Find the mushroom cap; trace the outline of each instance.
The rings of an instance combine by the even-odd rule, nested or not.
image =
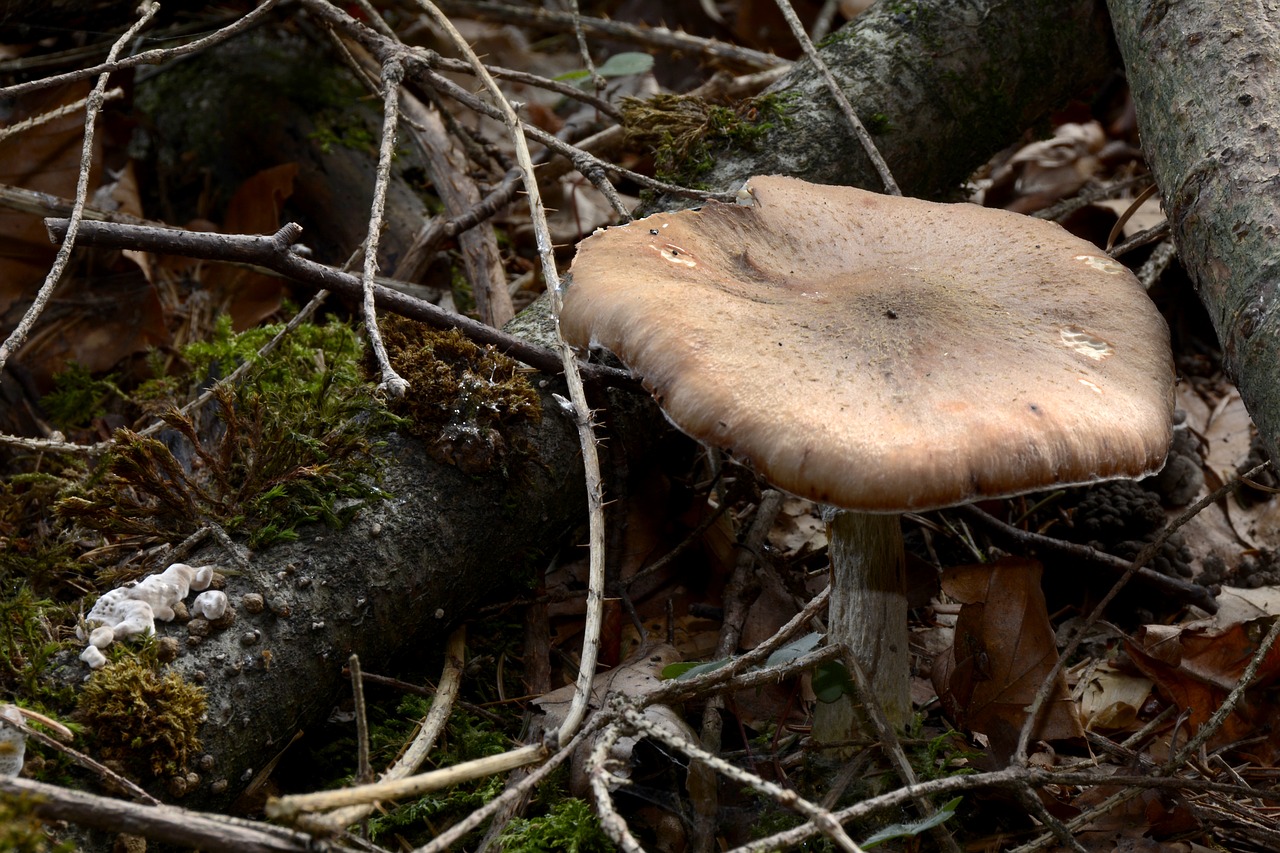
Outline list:
[[[747,460],[770,482],[797,495],[849,509],[890,512],[935,508],[1054,486],[1149,474],[1161,468],[1171,440],[1174,377],[1167,325],[1129,270],[1053,223],[968,204],[940,204],[772,176],[751,178],[738,204],[709,203],[700,210],[660,214],[595,233],[579,245],[559,322],[569,343],[606,347],[638,373],[675,425],[690,436]]]

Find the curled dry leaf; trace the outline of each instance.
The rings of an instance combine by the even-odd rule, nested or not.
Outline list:
[[[1189,715],[1189,723],[1192,733],[1209,719],[1234,687],[1256,652],[1258,644],[1267,631],[1273,616],[1222,627],[1200,622],[1184,626],[1147,625],[1125,644],[1130,657],[1142,672],[1153,680],[1162,694]],[[1280,678],[1280,645],[1275,645],[1257,672],[1255,683],[1209,744],[1210,748],[1265,734],[1265,740],[1250,745],[1249,749],[1260,761],[1267,762],[1280,755],[1280,734],[1272,733],[1273,704],[1263,701],[1261,692]]]
[[[679,652],[673,646],[661,644],[644,647],[617,668],[596,675],[592,683],[591,710],[599,710],[609,695],[618,694],[633,699],[640,699],[660,685],[662,669],[682,659]],[[544,730],[555,730],[562,724],[572,701],[575,686],[571,684],[540,697],[533,702],[545,713]],[[570,760],[570,787],[576,796],[589,796],[588,759],[601,732],[579,745]],[[666,705],[648,705],[643,712],[647,719],[697,743],[699,738],[678,713]],[[633,752],[639,740],[636,736],[618,739],[610,756],[624,772],[630,765]],[[696,785],[691,778],[691,789]]]
[[[960,566],[943,571],[942,590],[962,604],[951,649],[934,663],[934,684],[944,708],[959,726],[986,735],[1000,760],[1011,754],[1030,705],[1046,676],[1057,662],[1058,655],[1040,582],[1042,566],[1034,560],[1007,558],[991,564]],[[1060,676],[1034,735],[1036,740],[1054,740],[1084,736],[1078,711],[1068,692],[1064,681]]]

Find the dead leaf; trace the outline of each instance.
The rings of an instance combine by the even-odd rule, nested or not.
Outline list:
[[[1205,622],[1182,626],[1146,626],[1124,645],[1136,666],[1155,683],[1165,697],[1189,714],[1189,723],[1193,732],[1206,722],[1234,687],[1256,652],[1258,644],[1269,628],[1273,616],[1221,627]],[[1274,707],[1262,699],[1261,692],[1280,677],[1280,643],[1273,647],[1257,672],[1256,682],[1210,742],[1211,748],[1270,731]],[[1255,751],[1260,747],[1269,758],[1280,746],[1278,742],[1250,747]]]
[[[296,163],[287,163],[263,170],[246,180],[237,190],[228,204],[221,231],[231,234],[272,234],[280,227],[280,214],[284,203],[292,194],[298,167]],[[213,294],[231,315],[234,329],[240,331],[254,326],[279,309],[285,292],[285,280],[249,269],[218,263],[209,267],[203,278],[204,287]]]
[[[1037,561],[1007,557],[992,564],[961,566],[944,570],[942,582],[944,592],[962,603],[951,650],[934,664],[934,683],[943,706],[959,726],[987,735],[999,759],[1007,758],[1014,748],[1029,705],[1058,658],[1040,581],[1042,567]],[[1084,737],[1077,708],[1061,676],[1042,715],[1034,739],[1047,740]]]
[[[0,141],[0,182],[67,198],[75,196],[85,119],[83,111],[76,111]],[[56,253],[56,247],[50,243],[41,215],[0,209],[0,314],[7,312],[18,300],[29,301],[43,280]],[[85,98],[92,86],[87,80],[22,96],[9,112],[10,125]],[[95,144],[89,191],[96,189],[101,160],[101,145]]]
[[[1139,727],[1138,715],[1149,695],[1154,683],[1150,679],[1119,670],[1109,661],[1089,660],[1076,671],[1073,694],[1080,706],[1080,715],[1087,731],[1129,731]]]
[[[608,695],[617,694],[633,698],[642,698],[661,684],[661,672],[667,666],[682,659],[679,653],[673,646],[663,644],[648,646],[616,669],[597,674],[593,680],[589,708],[599,710]],[[564,722],[576,689],[571,683],[532,701],[545,713],[544,730],[555,730]],[[579,797],[589,792],[588,759],[601,734],[597,735],[577,746],[570,761],[570,789]],[[647,719],[697,743],[698,737],[678,713],[669,707],[660,705],[648,705],[643,712]],[[639,737],[626,737],[618,740],[610,754],[622,768],[628,767]],[[706,780],[699,778],[695,784],[701,789]]]

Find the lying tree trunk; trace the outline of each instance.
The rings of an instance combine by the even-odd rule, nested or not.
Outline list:
[[[1161,189],[1179,259],[1190,274],[1219,336],[1226,370],[1235,381],[1273,460],[1280,458],[1280,274],[1280,85],[1276,57],[1280,55],[1280,15],[1273,5],[1245,0],[1193,0],[1172,5],[1161,0],[1109,0],[1137,111],[1144,152]]]
[[[925,0],[913,3],[878,3],[825,41],[819,52],[871,135],[905,195],[939,199],[953,193],[974,169],[1046,117],[1052,109],[1107,79],[1117,65],[1104,8],[1095,0],[1063,0],[1054,3],[981,0],[958,3]],[[788,174],[819,183],[854,185],[881,192],[884,186],[812,64],[802,59],[768,92],[792,97],[793,123],[778,128],[752,149],[726,152],[702,181],[713,189],[732,189],[754,174]]]
[[[392,654],[415,642],[433,650],[432,638],[473,616],[477,604],[529,590],[567,534],[583,518],[586,502],[579,448],[574,425],[548,395],[541,423],[524,436],[532,452],[523,460],[510,453],[506,472],[471,475],[432,459],[419,439],[391,436],[385,448],[384,500],[374,501],[344,530],[316,526],[302,531],[301,540],[251,554],[247,570],[238,568],[222,550],[210,546],[185,560],[195,566],[214,562],[226,575],[225,591],[235,615],[230,626],[220,620],[197,632],[181,619],[156,625],[158,638],[175,637],[180,651],[170,668],[207,691],[207,722],[200,728],[201,754],[189,763],[191,772],[166,780],[160,792],[189,808],[210,808],[227,803],[300,732],[325,718],[345,683],[343,668],[354,652],[369,672],[385,666]],[[62,672],[77,681],[89,672],[77,659]]]

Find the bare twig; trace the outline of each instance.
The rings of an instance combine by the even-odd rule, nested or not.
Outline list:
[[[540,783],[560,764],[571,756],[580,744],[597,731],[597,724],[590,720],[587,725],[542,764],[531,771],[520,784],[509,787],[492,800],[469,814],[463,819],[439,835],[428,844],[418,849],[413,853],[441,853],[452,848],[456,842],[494,815],[499,813]]]
[[[551,312],[556,324],[564,373],[582,450],[588,499],[590,574],[584,642],[574,700],[558,733],[560,742],[567,741],[579,727],[585,714],[598,654],[603,611],[604,557],[604,525],[601,472],[590,413],[576,358],[571,348],[559,335],[559,316],[563,293],[555,262],[552,243],[523,127],[513,108],[466,41],[442,12],[429,0],[417,0],[418,5],[446,34],[471,65],[494,101],[510,134],[521,170],[543,274],[551,300]]]
[[[901,197],[902,192],[874,142],[829,68],[816,49],[801,21],[788,0],[775,0],[776,5],[782,13],[794,37],[800,45],[806,57],[819,73],[829,91],[879,176],[888,194]]]
[[[1019,528],[1004,522],[974,505],[963,505],[950,511],[974,521],[1000,536],[1030,547],[1052,550],[1076,558],[1088,560],[1120,573],[1125,573],[1130,569],[1132,562],[1098,550],[1089,546],[1070,542]],[[1137,578],[1180,600],[1193,604],[1209,613],[1216,613],[1219,608],[1210,591],[1201,585],[1168,576],[1142,565],[1137,572]]]
[[[381,372],[381,379],[378,388],[393,398],[402,398],[410,385],[392,368],[378,327],[374,290],[374,278],[377,268],[377,250],[385,212],[385,202],[397,132],[399,86],[404,76],[404,67],[397,58],[393,57],[383,63],[382,78],[384,103],[382,132],[373,198],[364,248],[364,262],[362,278],[362,311],[370,346]]]
[[[782,787],[736,766],[690,742],[668,727],[656,724],[634,708],[618,700],[619,707],[616,711],[632,730],[664,743],[669,747],[683,753],[693,760],[702,762],[739,785],[745,785],[769,797],[781,806],[796,811],[815,825],[836,847],[849,853],[858,853],[861,849],[844,831],[831,812],[805,799],[793,790]]]
[[[302,234],[301,226],[289,222],[273,235],[226,235],[114,223],[83,222],[81,233],[81,244],[134,249],[212,260],[237,260],[254,264],[299,281],[338,292],[350,298],[360,299],[363,291],[360,279],[340,271],[305,259],[289,249]],[[457,328],[480,345],[491,345],[506,354],[544,372],[559,372],[561,365],[560,355],[554,352],[461,315],[452,314],[428,302],[389,288],[373,285],[375,300],[381,308],[441,328]],[[639,383],[629,372],[597,365],[581,364],[580,373],[591,381],[607,385],[639,388]],[[66,220],[50,219],[45,223],[54,239],[61,239],[67,228]],[[75,450],[77,445],[61,444],[48,449]]]
[[[358,655],[353,653],[348,659],[348,672],[351,680],[356,727],[357,751],[357,767],[355,779],[358,784],[365,784],[372,780],[372,772],[370,764],[370,755],[367,708],[364,697],[364,684]]]
[[[644,853],[643,848],[631,832],[624,819],[614,807],[611,793],[613,789],[627,784],[628,780],[612,772],[611,767],[617,762],[609,757],[619,739],[628,733],[628,728],[614,722],[608,726],[595,743],[588,760],[589,779],[599,821],[606,834],[626,853]]]
[[[450,636],[445,649],[445,661],[442,674],[433,696],[431,708],[408,747],[392,767],[385,771],[378,781],[383,782],[406,778],[420,767],[430,752],[443,729],[453,708],[460,687],[466,635],[466,627],[459,627]],[[355,823],[373,811],[373,804],[365,803],[335,811],[318,819],[327,823],[335,830]]]
[[[376,802],[380,800],[396,800],[414,797],[474,779],[482,778],[545,760],[548,754],[547,748],[541,744],[533,744],[495,755],[464,762],[438,770],[399,779],[388,780],[336,790],[286,796],[269,800],[264,811],[273,820],[292,821],[302,814]]]
[[[16,123],[0,128],[0,142],[10,137],[15,136],[39,126],[71,114],[85,107],[88,101],[86,97]],[[123,89],[116,87],[104,93],[102,97],[102,102],[118,99],[123,96]]]
[[[201,52],[207,48],[225,41],[254,26],[273,8],[278,4],[279,0],[263,0],[262,4],[233,23],[202,38],[176,47],[148,51],[117,60],[118,51],[113,47],[113,51],[104,62],[90,67],[0,88],[0,98],[13,98],[29,92],[57,86],[101,74],[106,75],[120,70],[145,65],[153,65]],[[127,33],[116,44],[122,44],[132,40],[132,33]]]
[[[762,68],[768,68],[788,64],[787,60],[773,55],[710,39],[703,38],[661,27],[640,27],[605,19],[584,16],[579,19],[581,27],[587,32],[651,46],[733,61]],[[574,20],[570,13],[551,11],[542,8],[517,6],[482,0],[446,0],[439,5],[461,17],[476,17],[567,31],[574,27]]]
[[[313,837],[295,831],[248,821],[191,811],[168,805],[143,805],[16,777],[0,777],[0,798],[11,802],[22,801],[23,807],[48,820],[64,820],[88,827],[141,836],[161,842],[220,853],[306,853],[315,849]]]
[[[1012,761],[1017,764],[1026,764],[1027,751],[1031,736],[1038,726],[1040,714],[1047,704],[1067,661],[1072,658],[1092,626],[1101,618],[1106,609],[1137,571],[1152,559],[1167,540],[1180,528],[1211,504],[1223,498],[1235,488],[1241,478],[1237,476],[1186,509],[1162,529],[1153,540],[1142,548],[1125,574],[1120,577],[1083,622],[1079,625],[1052,668],[1046,675],[1033,701],[1027,709],[1027,714]],[[1242,476],[1247,479],[1260,473],[1270,463],[1263,463]]]

